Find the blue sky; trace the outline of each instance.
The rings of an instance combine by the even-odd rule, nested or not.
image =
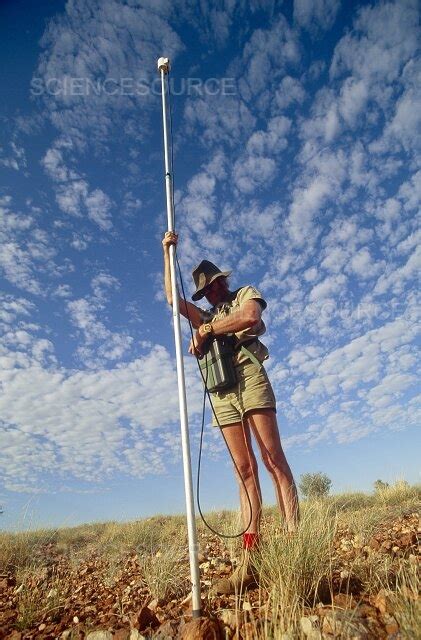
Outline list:
[[[161,54],[172,59],[176,226],[180,234],[179,259],[191,294],[191,270],[204,256],[232,272],[232,287],[254,283],[268,300],[266,342],[272,354],[267,366],[277,395],[280,431],[295,476],[320,470],[331,476],[334,490],[370,490],[375,479],[418,481],[417,284],[420,262],[419,202],[421,196],[419,14],[417,1],[349,2],[330,0],[192,2],[188,0],[80,0],[30,3],[10,0],[0,3],[2,105],[0,149],[1,389],[0,503],[5,511],[0,523],[6,528],[70,525],[92,520],[118,520],[185,511],[171,314],[163,298],[161,238],[166,227],[160,94],[156,63]],[[203,510],[237,507],[237,489],[220,434],[210,427],[207,413],[201,498]],[[195,363],[187,354],[187,329],[184,325],[192,458],[197,460],[202,394]],[[262,469],[262,483],[266,502],[275,502],[270,480]]]

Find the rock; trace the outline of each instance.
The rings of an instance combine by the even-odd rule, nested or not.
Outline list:
[[[181,607],[186,608],[191,608],[192,604],[192,592],[190,592],[182,601],[180,604]]]
[[[180,629],[179,640],[222,640],[223,637],[219,625],[216,621],[209,618],[202,617],[194,619],[186,624]]]
[[[375,607],[379,610],[381,614],[392,613],[393,611],[392,592],[388,591],[382,588],[375,597],[373,603]]]
[[[86,635],[86,640],[113,640],[113,635],[110,631],[106,630],[98,630],[91,632]]]
[[[351,594],[339,593],[333,597],[333,604],[337,607],[342,609],[346,609],[355,608],[357,605],[357,603]]]
[[[7,640],[21,640],[22,636],[22,634],[20,631],[14,630],[4,639]]]
[[[365,640],[368,636],[368,632],[366,628],[356,617],[354,612],[347,612],[339,610],[333,610],[323,618],[322,628],[323,634],[329,634],[335,637],[351,638],[354,640]]]
[[[311,640],[317,640],[321,639],[321,633],[318,627],[319,623],[319,618],[315,614],[311,616],[304,616],[300,618],[300,625],[303,632],[305,636]]]
[[[381,545],[381,547],[380,547],[382,551],[386,551],[386,552],[391,550],[392,546],[392,542],[389,540],[385,540]]]
[[[129,640],[131,632],[130,629],[126,629],[122,628],[124,629],[119,629],[113,632],[113,640]]]
[[[140,633],[137,629],[132,629],[130,633],[129,640],[146,640],[146,637],[141,634]]]
[[[43,631],[45,630],[47,625],[45,623],[41,623],[38,628],[38,630],[42,632]]]
[[[376,538],[372,538],[369,543],[369,547],[372,549],[376,551],[380,549],[380,543]]]
[[[237,616],[233,610],[227,609],[223,609],[219,614],[219,618],[223,623],[224,625],[228,626],[233,629],[235,629],[237,625]]]
[[[362,603],[358,605],[358,614],[363,618],[374,618],[377,616],[377,612],[374,606],[371,605],[364,602],[362,602]]]
[[[141,631],[149,627],[157,627],[160,625],[160,621],[153,611],[146,606],[143,606],[137,613],[133,614],[130,618],[131,626],[140,630]]]
[[[169,620],[164,623],[154,632],[153,636],[154,640],[171,640],[174,638],[178,637],[178,632],[179,622],[174,620]]]
[[[382,617],[385,627],[386,632],[390,635],[398,634],[399,630],[399,626],[396,620],[393,616],[388,614],[384,614]]]
[[[148,604],[148,608],[153,612],[155,612],[157,609],[159,605],[159,600],[155,598]]]
[[[415,532],[411,532],[409,533],[405,533],[401,535],[397,543],[400,547],[405,548],[409,547],[413,545],[416,545],[417,541],[417,536]]]

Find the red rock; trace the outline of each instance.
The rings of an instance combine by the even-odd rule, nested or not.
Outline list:
[[[382,617],[386,632],[391,635],[396,634],[399,632],[399,626],[396,620],[393,616],[388,614],[384,614]]]
[[[139,629],[140,631],[149,627],[154,628],[159,626],[160,622],[155,613],[150,610],[147,606],[143,606],[138,612],[134,614],[130,617],[131,625],[135,628]]]
[[[218,622],[209,618],[202,617],[200,618],[194,619],[182,627],[180,630],[179,636],[180,640],[222,640],[221,631]]]
[[[387,551],[391,550],[392,546],[392,542],[389,540],[385,540],[381,545],[381,550],[386,551]]]
[[[5,640],[21,640],[22,636],[22,634],[20,631],[14,630],[9,635],[5,637]]]
[[[333,597],[333,602],[335,606],[343,609],[354,608],[358,605],[352,595],[348,594],[340,593]]]
[[[417,542],[417,536],[415,532],[410,532],[412,533],[406,533],[400,536],[400,537],[397,542],[398,545],[402,548],[406,548],[416,544]]]
[[[119,629],[113,632],[113,640],[129,640],[131,631],[129,630],[131,629]]]
[[[391,597],[392,596],[391,592],[384,590],[386,589],[381,589],[375,597],[374,600],[374,605],[382,614],[387,613],[391,613],[393,610],[393,605]]]
[[[375,618],[377,614],[375,607],[370,605],[366,603],[361,603],[358,607],[358,612],[361,617],[366,618]]]
[[[153,636],[154,640],[167,640],[170,638],[177,638],[178,634],[179,622],[174,620],[169,620],[164,623],[155,631]]]
[[[379,541],[375,538],[372,538],[369,543],[369,547],[374,550],[376,551],[380,549],[380,545]]]

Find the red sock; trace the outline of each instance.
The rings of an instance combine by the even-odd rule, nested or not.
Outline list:
[[[259,543],[259,534],[257,533],[244,533],[243,536],[243,549],[251,550],[257,548]]]

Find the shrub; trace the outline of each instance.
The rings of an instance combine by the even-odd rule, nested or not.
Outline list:
[[[300,475],[300,480],[299,487],[301,492],[305,498],[319,498],[327,496],[329,493],[332,482],[328,476],[320,472],[315,473],[308,473]]]
[[[380,479],[379,479],[374,482],[374,491],[377,493],[383,491],[389,487],[389,483],[385,482]]]

